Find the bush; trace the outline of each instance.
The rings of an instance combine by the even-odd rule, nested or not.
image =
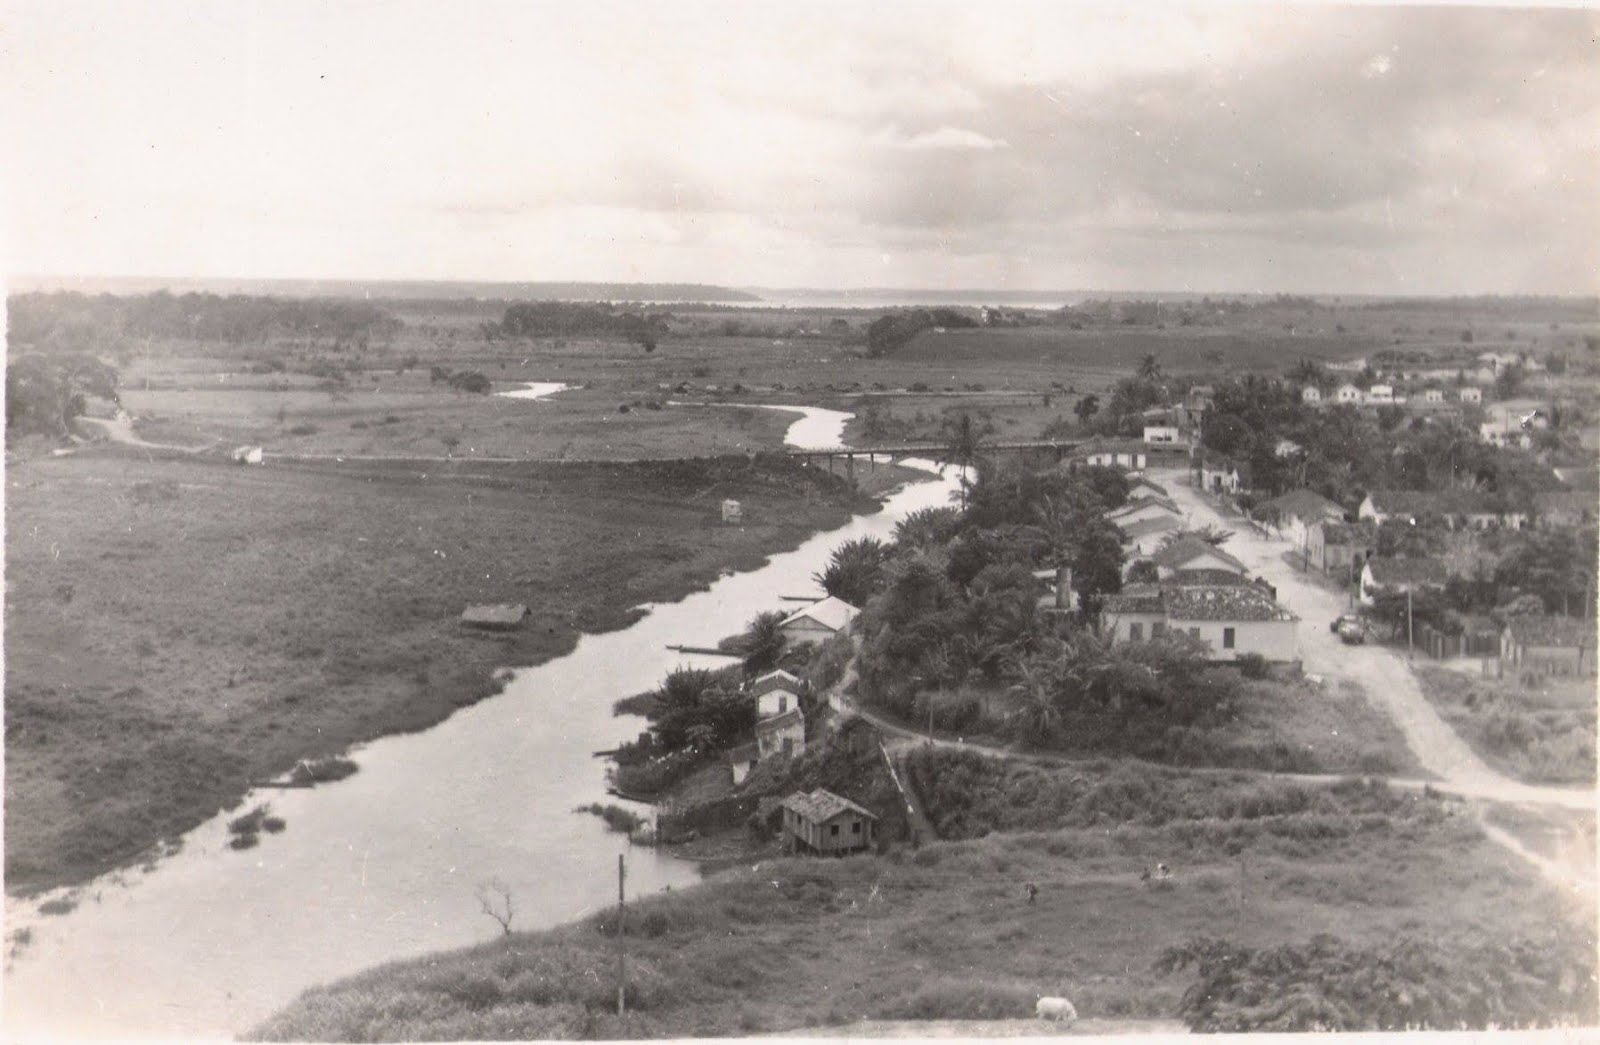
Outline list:
[[[1247,679],[1258,680],[1267,678],[1270,673],[1269,664],[1262,655],[1255,653],[1247,653],[1236,656],[1235,661],[1242,675]]]

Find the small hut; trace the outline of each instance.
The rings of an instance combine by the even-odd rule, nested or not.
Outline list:
[[[263,463],[264,454],[262,446],[242,446],[235,449],[232,453],[232,458],[235,463],[250,465],[259,465]]]
[[[732,499],[724,499],[721,504],[721,516],[724,524],[738,524],[743,522],[743,515],[742,506],[739,501]]]
[[[464,610],[459,622],[465,627],[489,630],[513,630],[521,626],[529,612],[528,608],[521,604],[500,604],[496,605],[470,606]]]
[[[784,836],[790,846],[824,854],[839,855],[872,847],[877,816],[860,805],[826,790],[819,789],[809,793],[797,792],[782,802]]]

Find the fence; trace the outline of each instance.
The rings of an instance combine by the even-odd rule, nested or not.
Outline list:
[[[1426,624],[1418,623],[1415,628],[1415,640],[1417,647],[1435,659],[1466,656],[1490,657],[1500,655],[1500,635],[1493,631],[1470,631],[1457,635],[1446,634]]]

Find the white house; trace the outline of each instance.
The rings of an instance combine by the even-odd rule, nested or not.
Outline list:
[[[1142,472],[1147,467],[1147,455],[1144,442],[1132,440],[1091,442],[1081,450],[1078,460],[1091,466],[1110,467]]]
[[[800,694],[803,687],[799,679],[787,671],[777,670],[761,676],[752,683],[750,693],[756,699],[758,720],[776,717],[800,705]]]
[[[1275,527],[1298,549],[1307,545],[1310,527],[1322,522],[1339,521],[1344,518],[1343,507],[1307,488],[1288,492],[1261,505],[1255,514]]]
[[[834,597],[830,596],[795,612],[781,622],[780,629],[788,643],[793,645],[822,643],[836,635],[847,632],[859,611],[854,607]]]
[[[743,782],[759,760],[759,749],[756,743],[750,742],[731,749],[727,752],[726,757],[729,764],[732,776],[732,782],[737,786]]]
[[[1368,405],[1392,405],[1395,400],[1393,387],[1386,384],[1374,384],[1368,390],[1363,401]]]
[[[1483,396],[1481,388],[1475,387],[1465,386],[1459,389],[1459,398],[1462,403],[1469,404],[1481,404]]]
[[[1304,448],[1299,444],[1287,438],[1280,438],[1274,448],[1274,456],[1280,460],[1299,455],[1304,453]]]
[[[742,523],[743,519],[742,506],[739,501],[732,499],[724,499],[721,504],[721,515],[723,523],[734,524]]]
[[[1422,397],[1423,402],[1432,404],[1437,403],[1444,403],[1446,399],[1444,390],[1439,388],[1431,387],[1424,389]]]
[[[1335,391],[1334,396],[1335,401],[1340,404],[1360,404],[1363,400],[1363,395],[1360,389],[1351,383],[1340,384]]]
[[[1302,402],[1309,405],[1319,405],[1323,399],[1321,389],[1314,385],[1307,385],[1302,388],[1301,393]]]
[[[758,721],[754,729],[759,758],[764,759],[777,756],[798,754],[805,749],[805,726],[803,713],[799,707],[793,707],[786,713]]]
[[[1160,639],[1172,633],[1184,633],[1207,644],[1213,661],[1230,661],[1247,654],[1256,654],[1274,663],[1299,660],[1298,618],[1257,585],[1161,585],[1135,584],[1116,595],[1107,596],[1102,605],[1102,622],[1115,642],[1136,642]]]
[[[1143,441],[1149,445],[1177,445],[1180,441],[1181,435],[1180,430],[1177,426],[1168,424],[1146,424],[1143,430]]]
[[[1489,445],[1502,448],[1513,447],[1524,449],[1532,448],[1533,441],[1531,432],[1523,427],[1517,417],[1499,416],[1479,424],[1479,433],[1481,441]]]
[[[1208,456],[1201,459],[1197,470],[1200,489],[1205,492],[1218,493],[1226,492],[1235,493],[1247,487],[1246,477],[1238,465],[1225,458]]]

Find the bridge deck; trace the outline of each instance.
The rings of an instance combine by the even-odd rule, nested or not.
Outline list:
[[[885,456],[912,456],[935,457],[946,454],[950,448],[946,445],[926,444],[886,446],[842,446],[831,448],[803,449],[791,449],[787,451],[790,456],[805,458],[862,456],[872,455]],[[1031,450],[1044,450],[1067,452],[1075,450],[1082,444],[1078,441],[1014,441],[983,444],[982,453],[1017,452]]]

